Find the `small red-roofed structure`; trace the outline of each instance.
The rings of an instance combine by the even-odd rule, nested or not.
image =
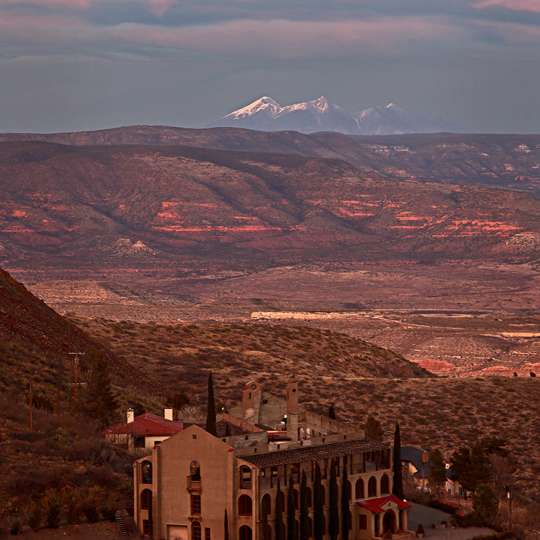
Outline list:
[[[172,410],[166,408],[165,415],[170,417],[161,417],[152,413],[144,413],[135,417],[131,410],[128,411],[127,422],[113,425],[108,428],[104,431],[105,438],[114,444],[118,444],[126,447],[131,451],[138,449],[152,449],[155,445],[182,431],[183,427],[182,421],[176,421],[172,419]]]

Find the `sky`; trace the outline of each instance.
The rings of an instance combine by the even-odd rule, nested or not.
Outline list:
[[[444,118],[465,132],[540,132],[540,0],[0,0],[0,131],[59,131],[86,130],[137,124],[203,126],[262,95],[269,95],[284,104],[325,96],[352,112],[392,101],[407,109]]]

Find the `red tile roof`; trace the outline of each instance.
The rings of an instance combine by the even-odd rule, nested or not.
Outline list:
[[[180,421],[170,421],[151,413],[145,413],[136,417],[133,422],[117,424],[109,427],[105,430],[105,434],[131,434],[135,436],[171,436],[183,430],[183,423]]]
[[[376,514],[381,513],[385,511],[385,507],[387,503],[391,502],[397,505],[400,510],[408,509],[411,505],[405,501],[400,499],[394,495],[389,495],[382,497],[372,499],[356,501],[356,504],[366,509],[370,512]]]

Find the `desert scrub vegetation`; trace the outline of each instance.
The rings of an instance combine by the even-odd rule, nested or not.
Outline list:
[[[131,503],[131,469],[132,457],[124,451],[107,443],[102,437],[100,427],[86,417],[82,418],[68,410],[61,413],[35,409],[34,414],[33,430],[28,428],[26,407],[17,400],[17,395],[3,395],[0,399],[0,406],[3,413],[0,419],[0,441],[2,450],[4,473],[0,479],[0,527],[8,530],[28,525],[32,528],[55,527],[65,523],[77,523],[87,521],[93,516],[98,520],[111,518],[117,509],[129,507]]]

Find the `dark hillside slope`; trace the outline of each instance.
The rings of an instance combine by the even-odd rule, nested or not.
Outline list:
[[[21,395],[27,390],[29,383],[33,383],[36,400],[44,407],[53,406],[57,399],[65,398],[65,386],[70,375],[70,352],[83,352],[86,363],[95,358],[106,358],[111,364],[114,357],[102,346],[98,344],[77,327],[62,317],[33,295],[22,285],[16,281],[6,272],[0,269],[0,390]]]

